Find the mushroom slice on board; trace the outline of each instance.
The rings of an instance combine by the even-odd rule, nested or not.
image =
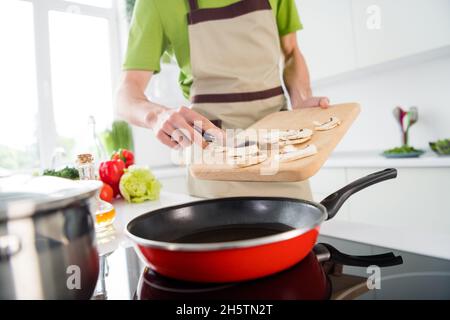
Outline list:
[[[280,131],[280,140],[286,141],[284,140],[292,140],[308,138],[312,136],[313,132],[311,129],[303,128],[301,129]]]
[[[213,152],[216,153],[221,153],[226,152],[227,148],[228,147],[217,144],[213,144],[215,145],[210,145],[210,148],[211,146]]]
[[[281,148],[280,147],[279,153],[282,154],[293,152],[299,150],[297,149],[299,148],[294,145],[286,145]]]
[[[238,157],[229,158],[227,162],[236,168],[242,168],[256,165],[261,163],[265,161],[268,157],[266,153],[262,153],[264,154],[249,155]]]
[[[295,152],[302,149],[304,149],[297,145],[288,144],[283,146],[279,149],[279,154],[286,154],[290,153]]]
[[[326,121],[322,123],[318,121],[314,121],[313,123],[315,126],[315,130],[319,131],[323,131],[332,129],[339,125],[340,125],[341,122],[340,119],[334,116],[332,116]]]
[[[310,140],[311,138],[311,136],[309,137],[297,139],[283,140],[282,139],[279,143],[280,146],[295,145],[304,143]]]
[[[311,145],[308,145],[304,148],[298,149],[294,151],[282,154],[279,154],[275,155],[275,160],[279,161],[280,162],[287,162],[296,160],[310,156],[314,155],[318,152],[316,146],[313,144],[309,144]]]
[[[260,134],[258,137],[258,140],[259,144],[274,144],[278,142],[280,138],[280,133],[275,131],[270,131],[264,134]]]
[[[252,141],[241,146],[235,147],[227,147],[226,149],[227,157],[240,157],[250,155],[256,155],[259,151],[258,145],[257,143]]]

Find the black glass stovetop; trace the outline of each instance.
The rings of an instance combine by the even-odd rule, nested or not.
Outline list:
[[[135,299],[220,300],[309,300],[344,299],[450,299],[450,260],[439,259],[411,253],[373,246],[361,243],[320,236],[319,242],[335,248],[343,253],[355,256],[371,256],[394,259],[394,265],[388,267],[389,263],[374,264],[361,266],[350,266],[346,264],[346,260],[339,256],[335,259],[324,259],[320,250],[311,253],[303,260],[289,269],[268,277],[239,283],[217,284],[207,284],[187,282],[170,279],[160,275],[143,265],[131,249],[127,254],[127,265],[130,293],[130,297]],[[392,256],[386,255],[393,252]]]

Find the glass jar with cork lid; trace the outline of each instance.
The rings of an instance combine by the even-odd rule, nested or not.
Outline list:
[[[79,174],[80,180],[97,180],[97,176],[95,173],[94,159],[92,155],[87,153],[85,154],[79,154],[77,157],[77,161],[76,161]]]

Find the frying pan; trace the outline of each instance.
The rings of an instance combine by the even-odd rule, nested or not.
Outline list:
[[[149,212],[130,221],[127,226],[126,233],[135,243],[136,252],[147,265],[158,273],[175,279],[200,282],[233,282],[260,278],[287,269],[306,257],[316,243],[321,223],[334,217],[345,201],[353,194],[371,185],[397,176],[397,170],[390,168],[368,175],[353,182],[327,197],[320,203],[291,198],[273,197],[236,197],[211,199],[163,208]],[[192,236],[207,234],[211,237],[203,242]]]

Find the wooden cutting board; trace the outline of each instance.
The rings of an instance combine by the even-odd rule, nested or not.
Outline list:
[[[311,144],[315,144],[319,152],[312,156],[290,162],[280,163],[275,167],[270,167],[270,159],[260,164],[254,166],[242,168],[234,168],[230,165],[225,164],[212,164],[198,163],[190,165],[190,171],[193,176],[199,179],[210,180],[239,181],[300,181],[305,180],[311,177],[320,169],[347,131],[360,112],[360,106],[356,103],[347,103],[345,104],[333,105],[326,109],[316,108],[308,108],[292,111],[276,112],[265,117],[250,127],[254,129],[281,129],[279,130],[305,128],[314,129],[313,121],[325,122],[332,116],[336,116],[341,120],[341,124],[335,128],[327,131],[314,131],[312,138],[303,145]]]

